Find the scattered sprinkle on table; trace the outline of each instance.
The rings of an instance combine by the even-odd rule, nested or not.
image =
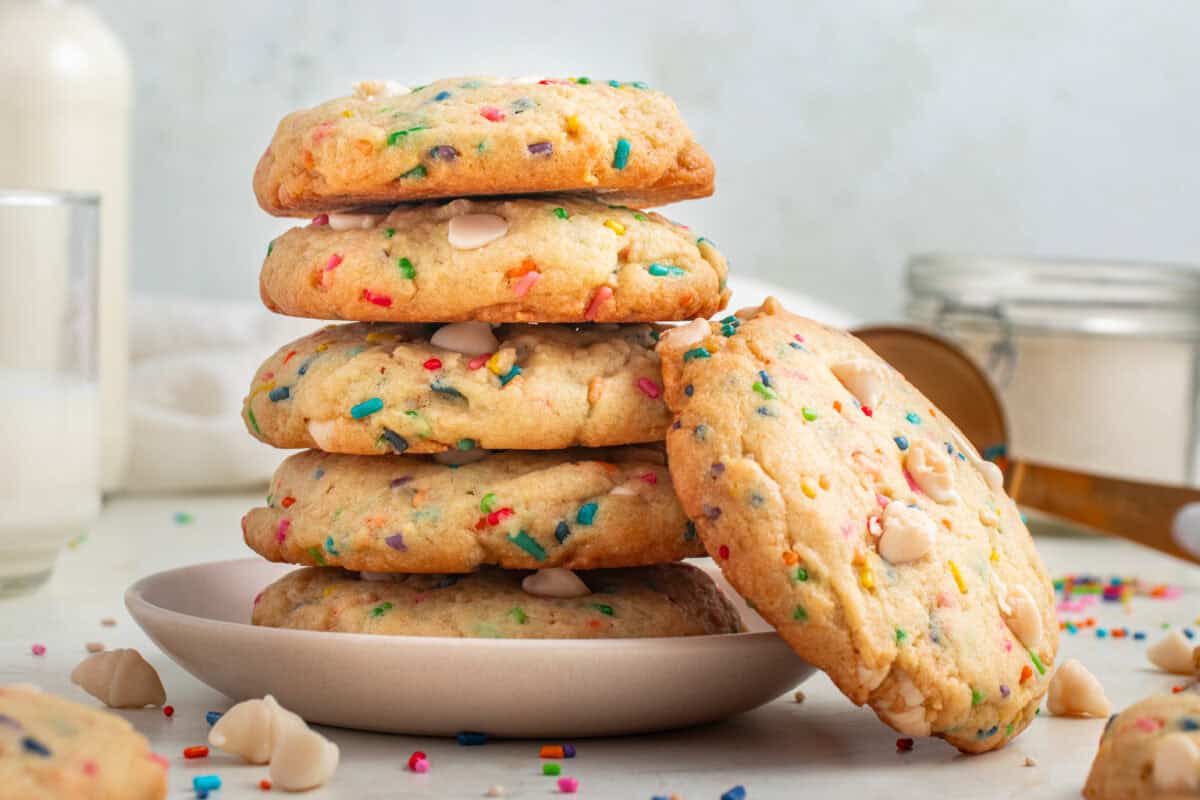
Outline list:
[[[721,795],[721,800],[744,800],[746,793],[744,786],[740,785],[736,785]]]
[[[546,763],[542,765],[542,776],[559,776],[561,773],[561,766],[557,763]]]
[[[914,744],[914,739],[905,737],[897,739],[895,744],[897,752],[909,752],[913,750]]]
[[[197,776],[193,778],[193,788],[198,794],[221,789],[221,780],[219,776],[215,775],[204,775],[202,776]]]
[[[206,721],[210,726],[214,725],[223,716],[223,712],[213,711],[208,711],[205,715]]]
[[[45,645],[38,643],[34,643],[31,648],[32,655],[37,656],[41,656],[45,655],[46,651]]]
[[[806,696],[804,692],[798,689],[794,694],[794,700],[797,704],[801,704],[806,700]]]
[[[115,618],[109,617],[105,617],[100,620],[100,624],[105,627],[112,627],[116,626],[117,622]]]
[[[428,760],[424,758],[416,760],[412,765],[412,771],[419,774],[423,774],[428,773],[430,769],[430,765]]]
[[[162,709],[162,713],[169,718],[173,716],[175,710],[172,705],[165,705]]]
[[[456,738],[459,745],[464,746],[479,746],[487,743],[488,738],[485,733],[464,731],[457,734]]]
[[[577,792],[579,785],[579,780],[572,777],[562,777],[558,779],[557,785],[560,792],[566,794],[573,794]]]
[[[425,752],[421,751],[414,751],[410,756],[407,763],[410,770],[413,770],[416,762],[422,760],[427,760],[427,756]]]
[[[267,779],[262,779],[259,783],[259,788],[263,791],[270,791],[272,787],[271,781]]]
[[[178,511],[173,514],[173,521],[178,525],[188,525],[195,521],[194,515],[189,512],[183,511]]]
[[[209,755],[209,750],[208,746],[198,745],[185,748],[182,752],[184,759],[193,759],[204,758]]]

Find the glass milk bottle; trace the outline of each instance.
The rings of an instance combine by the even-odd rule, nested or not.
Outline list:
[[[103,488],[117,489],[125,471],[127,452],[126,382],[128,357],[127,304],[129,185],[129,124],[132,101],[131,65],[123,44],[88,4],[63,0],[0,0],[0,187],[95,192],[101,197],[99,278],[98,367],[101,402]],[[26,334],[36,319],[36,299],[21,295],[0,295],[0,340]]]

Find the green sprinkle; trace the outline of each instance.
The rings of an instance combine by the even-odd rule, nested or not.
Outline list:
[[[247,405],[247,416],[253,430],[257,435],[261,436],[262,433],[257,422],[253,411],[251,407]]]
[[[373,608],[370,613],[373,618],[377,618],[383,616],[385,613],[393,608],[393,603],[385,601],[381,604]]]
[[[576,520],[578,524],[591,525],[593,522],[598,509],[598,504],[593,502],[582,505],[577,513]]]
[[[809,574],[806,568],[802,566],[798,566],[794,575],[794,580],[797,582],[806,582],[809,578]]]
[[[607,616],[613,616],[614,612],[613,608],[609,605],[605,604],[592,604],[590,605],[601,613]]]
[[[697,248],[703,244],[707,244],[711,247],[713,245],[711,241],[705,237],[701,236],[696,241]]]
[[[643,222],[647,221],[647,216],[639,212],[633,212],[632,217],[638,221]]]
[[[553,209],[553,213],[557,218],[565,220],[569,218],[569,214],[564,207],[557,207]]]
[[[378,397],[374,397],[352,406],[350,410],[350,416],[354,419],[359,420],[371,415],[381,410],[384,405],[382,399]]]
[[[802,622],[807,621],[808,617],[807,611],[801,606],[796,606],[792,616],[793,620]]]
[[[514,536],[510,535],[506,537],[508,541],[514,544],[524,550],[540,562],[546,560],[546,552],[536,540],[532,539],[523,529]]]
[[[463,438],[458,441],[456,445],[457,449],[463,451],[468,451],[474,449],[476,445],[475,440],[468,438]]]
[[[812,409],[807,407],[802,407],[802,415],[805,420],[810,421],[814,421],[818,419],[818,415],[816,411]]]
[[[409,258],[405,257],[400,257],[397,262],[397,265],[400,270],[403,277],[410,280],[415,279],[416,272],[415,267]]]
[[[683,358],[684,363],[694,359],[702,359],[711,357],[709,351],[702,347],[698,347],[685,352]]]
[[[267,256],[269,257],[272,253],[274,244],[274,240],[272,240],[269,244],[267,250]]]
[[[477,153],[483,153],[486,147],[486,140],[482,140],[478,143],[477,148]]]
[[[648,268],[648,273],[656,277],[673,276],[684,276],[685,272],[682,268],[674,265],[667,265],[656,263],[651,263]]]
[[[326,540],[324,546],[326,550],[332,555],[339,555],[339,551],[337,550],[332,536],[328,536]]]
[[[396,146],[399,142],[410,134],[427,129],[427,126],[416,126],[411,128],[395,131],[389,134],[387,141],[388,146]]]
[[[1014,727],[1013,723],[1009,723],[1006,727],[1006,736],[1011,737],[1013,733]]]
[[[629,84],[635,88],[643,90],[649,89],[648,84],[642,81],[634,81]]]
[[[575,80],[576,84],[587,85],[591,83],[591,79],[587,77],[580,77]]]
[[[752,389],[766,399],[770,400],[777,399],[778,397],[777,393],[771,388],[765,385],[760,381],[755,381],[752,385]]]
[[[982,692],[976,689],[972,689],[971,696],[971,702],[972,706],[976,706],[982,703],[984,699],[984,696]]]
[[[521,607],[513,607],[509,613],[518,624],[526,624],[528,621],[528,617]]]
[[[496,499],[497,499],[495,494],[489,492],[482,497],[480,504],[480,510],[484,513],[489,513],[495,509]]]
[[[722,334],[726,337],[730,337],[734,335],[737,331],[737,326],[731,324],[727,324],[722,326],[721,330]]]
[[[921,424],[921,418],[914,412],[907,412],[906,417],[907,421],[912,424],[917,425]]]
[[[389,227],[384,230],[384,234],[385,238],[390,238],[394,237],[396,230]]]
[[[904,641],[908,638],[908,633],[904,630],[900,628],[895,628],[895,639],[897,644],[898,644]]]
[[[1033,663],[1041,676],[1045,674],[1045,667],[1036,652],[1035,653],[1031,648],[1028,653]]]
[[[612,163],[612,167],[619,170],[623,170],[627,165],[630,156],[631,144],[626,138],[619,138],[616,145]]]
[[[556,763],[545,763],[542,767],[542,772],[543,776],[559,776],[561,773],[561,766]]]
[[[310,546],[307,550],[311,557],[316,561],[317,565],[322,566],[326,563],[325,559],[319,548],[316,546]]]
[[[420,179],[427,176],[427,168],[423,165],[419,164],[419,165],[400,175],[400,179]]]

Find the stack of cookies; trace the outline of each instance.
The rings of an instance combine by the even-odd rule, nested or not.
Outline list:
[[[346,321],[281,347],[257,372],[243,410],[254,436],[279,448],[312,448],[285,459],[272,480],[266,507],[253,509],[242,521],[246,543],[268,560],[308,565],[270,586],[257,601],[252,620],[268,626],[389,634],[534,638],[696,635],[740,630],[737,614],[705,573],[676,561],[705,551],[674,493],[662,446],[671,418],[664,401],[655,322],[709,317],[726,305],[726,263],[710,242],[642,207],[712,193],[713,168],[668,97],[638,82],[460,78],[411,89],[388,82],[360,83],[355,94],[285,117],[255,174],[260,205],[271,214],[313,218],[271,242],[261,274],[262,301],[275,313]]]

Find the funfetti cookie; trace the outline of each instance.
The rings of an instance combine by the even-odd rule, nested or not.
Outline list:
[[[554,566],[581,569],[647,565],[704,555],[703,547],[675,497],[661,448],[610,448],[606,450],[470,452],[484,457],[468,464],[439,463],[439,456],[350,456],[308,451],[287,458],[274,474],[267,506],[254,509],[243,520],[244,538],[250,547],[269,560],[380,572],[461,573],[489,564],[509,569],[534,569]]]
[[[494,329],[486,323],[469,322],[441,326],[360,323],[330,326],[281,348],[257,372],[242,412],[248,428],[258,439],[282,448],[314,447],[325,451],[358,454],[429,453],[455,449],[560,449],[573,446],[604,446],[662,441],[669,417],[661,395],[659,360],[654,348],[658,330],[647,325],[605,326],[504,325]]]
[[[853,702],[869,704],[884,721],[907,735],[939,735],[966,752],[986,751],[1001,746],[1028,725],[1046,688],[1058,644],[1052,585],[1016,507],[1003,492],[1000,471],[981,459],[955,426],[908,382],[854,337],[791,314],[771,298],[760,308],[744,310],[713,324],[699,320],[664,334],[660,344],[668,404],[676,415],[667,439],[670,471],[685,511],[694,520],[707,549],[732,583],[804,658],[824,670]]]
[[[418,636],[541,639],[644,638],[734,633],[743,629],[736,611],[711,579],[699,569],[683,563],[575,573],[561,568],[533,573],[489,568],[467,575],[385,575],[371,581],[336,568],[306,568],[293,571],[266,588],[256,600],[251,618],[255,625],[307,630]]]
[[[284,117],[256,170],[253,186],[262,209],[277,215],[292,215],[445,197],[572,191],[602,193],[612,201],[641,207],[712,194],[714,177],[713,162],[693,138],[672,99],[638,81],[545,78],[535,77],[511,79],[469,77],[447,79],[413,89],[391,81],[363,81],[352,94]]]
[[[1192,690],[1175,694],[1156,695],[1136,703],[1121,713],[1110,718],[1083,790],[1084,797],[1093,800],[1182,800],[1200,795],[1200,696]]]
[[[0,797],[17,799],[72,800],[87,798],[94,800],[156,800],[166,797],[167,760],[152,753],[148,741],[125,720],[114,714],[86,707],[26,685],[0,687]]]
[[[385,214],[320,214],[309,226],[294,228],[271,242],[261,275],[261,297],[270,310],[295,316],[366,321],[439,322],[478,320],[498,322],[649,322],[711,316],[723,308],[727,299],[725,259],[708,240],[657,214],[582,198],[551,196],[500,200],[458,200],[397,208]]]

